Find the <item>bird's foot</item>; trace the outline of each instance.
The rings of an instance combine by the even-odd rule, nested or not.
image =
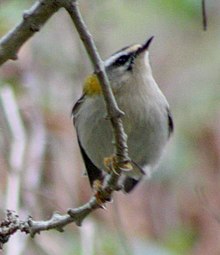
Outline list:
[[[103,187],[103,183],[102,181],[97,179],[97,181],[96,179],[93,183],[94,196],[96,197],[96,200],[98,204],[101,208],[106,209],[104,204],[111,201],[111,198],[106,196],[106,194],[104,194]]]
[[[128,172],[132,170],[133,169],[132,165],[130,161],[122,162],[118,162],[116,157],[117,156],[113,155],[112,156],[104,158],[104,164],[106,168],[108,174],[109,172],[109,174],[113,172],[116,174],[119,174],[118,169],[119,169],[124,172]]]
[[[116,161],[115,157],[113,154],[112,156],[106,157],[104,159],[104,165],[106,169],[105,169],[108,174],[112,173],[112,171],[116,173],[115,167]]]

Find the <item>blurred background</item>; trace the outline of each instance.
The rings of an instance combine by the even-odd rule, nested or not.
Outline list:
[[[126,45],[143,42],[152,35],[156,36],[150,50],[150,57],[155,78],[170,103],[175,123],[175,132],[158,169],[151,179],[141,184],[129,196],[119,192],[114,194],[114,203],[107,204],[107,210],[98,210],[87,218],[81,228],[69,225],[62,234],[55,231],[44,232],[32,239],[17,233],[5,247],[3,253],[9,255],[52,255],[104,255],[220,255],[220,84],[220,1],[207,0],[208,31],[202,31],[201,0],[135,0],[89,1],[81,0],[80,5],[83,16],[94,38],[100,54],[104,59]],[[83,176],[84,168],[70,115],[72,106],[81,95],[83,80],[92,68],[78,35],[68,15],[64,10],[60,10],[49,21],[46,26],[22,47],[17,62],[9,61],[0,68],[0,215],[3,219],[5,209],[15,209],[24,220],[31,214],[36,220],[49,219],[54,210],[64,214],[68,208],[79,206],[87,201],[92,194],[87,178]],[[36,1],[0,0],[0,36],[4,35],[21,20],[22,12],[30,7]]]

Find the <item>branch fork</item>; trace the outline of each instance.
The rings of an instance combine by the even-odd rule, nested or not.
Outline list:
[[[104,64],[99,55],[91,35],[88,30],[82,18],[79,8],[79,4],[77,0],[40,0],[34,4],[31,8],[23,13],[23,20],[14,28],[0,40],[0,65],[11,59],[16,61],[18,52],[22,45],[41,28],[53,14],[61,8],[64,7],[69,14],[75,26],[86,49],[90,59],[96,72],[102,88],[107,111],[107,115],[111,123],[114,137],[114,146],[115,150],[114,155],[114,171],[106,175],[103,186],[100,191],[101,201],[95,195],[85,204],[77,208],[69,209],[66,214],[54,213],[50,219],[45,221],[34,221],[31,216],[25,221],[20,220],[18,214],[7,209],[6,215],[6,219],[0,223],[0,249],[4,243],[7,242],[10,236],[19,230],[33,237],[43,231],[53,229],[63,232],[66,225],[74,221],[76,225],[80,226],[85,218],[93,211],[99,208],[105,208],[105,204],[111,200],[112,194],[114,191],[119,190],[118,185],[118,181],[124,165],[129,162],[127,143],[127,137],[124,131],[122,120],[124,114],[119,108],[115,99],[106,73]]]

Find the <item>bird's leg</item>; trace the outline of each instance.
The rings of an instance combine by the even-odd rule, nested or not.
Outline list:
[[[105,171],[107,174],[111,174],[113,173],[117,175],[119,175],[118,169],[123,172],[128,172],[132,170],[132,165],[130,161],[118,163],[117,159],[115,155],[112,155],[112,156],[104,158],[104,164],[106,168]],[[93,185],[94,194],[100,207],[105,208],[104,205],[106,202],[110,202],[111,201],[111,197],[107,194],[109,193],[103,190],[103,179],[96,179],[93,183],[92,187]],[[121,185],[118,185],[115,190],[118,191],[122,189]]]
[[[105,156],[104,161],[105,171],[109,174],[111,174],[113,172],[117,174],[118,174],[115,169],[115,166],[116,160],[114,155],[110,155],[112,156],[106,157]]]
[[[97,202],[100,206],[101,208],[105,209],[104,203],[109,201],[111,199],[106,198],[103,194],[103,180],[98,179],[94,181],[93,184],[93,188],[94,194],[96,198]]]

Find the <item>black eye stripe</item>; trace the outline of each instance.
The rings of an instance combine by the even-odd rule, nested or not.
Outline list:
[[[125,64],[130,58],[132,56],[128,55],[123,55],[121,56],[117,59],[115,60],[114,65],[120,66]]]

